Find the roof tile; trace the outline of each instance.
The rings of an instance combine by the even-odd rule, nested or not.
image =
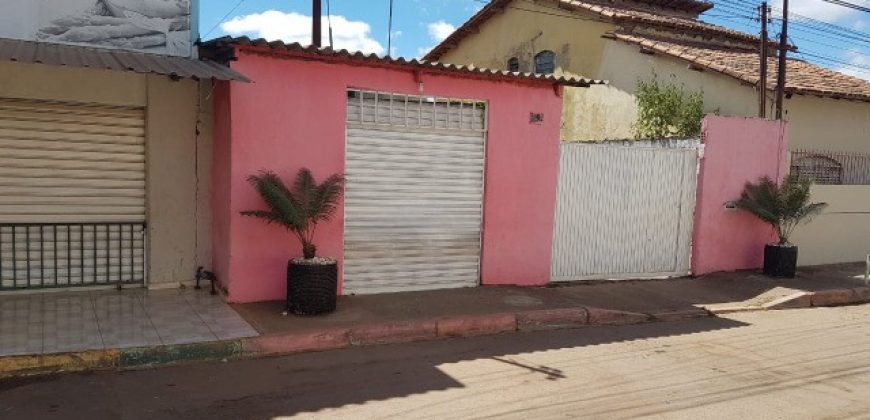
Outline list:
[[[760,58],[758,52],[750,50],[728,49],[696,43],[684,42],[668,39],[659,39],[634,33],[616,32],[608,35],[608,37],[632,44],[641,45],[656,52],[675,57],[736,78],[751,84],[757,84],[759,79],[758,72],[760,65]],[[787,65],[786,92],[821,96],[870,102],[870,82],[818,66],[801,60],[789,59]],[[775,88],[778,63],[776,57],[770,57],[768,64],[768,89]]]

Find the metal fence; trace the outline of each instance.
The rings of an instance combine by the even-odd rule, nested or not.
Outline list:
[[[821,185],[870,185],[870,154],[845,152],[839,152],[812,150],[796,150],[791,152],[791,173],[802,178],[808,178]]]
[[[145,224],[141,222],[124,223],[113,222],[105,223],[0,223],[0,290],[10,290],[57,287],[143,283],[145,278]]]

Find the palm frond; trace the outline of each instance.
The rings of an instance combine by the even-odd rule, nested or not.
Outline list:
[[[340,175],[332,175],[319,185],[309,169],[303,167],[297,174],[291,190],[272,171],[262,171],[257,175],[248,176],[248,181],[256,190],[270,210],[252,210],[240,212],[242,215],[260,218],[269,223],[281,224],[294,233],[303,245],[303,253],[306,258],[314,258],[316,248],[312,242],[318,221],[329,220],[336,211],[343,192],[343,184],[344,178]]]
[[[317,210],[315,214],[317,214],[316,219],[322,221],[327,221],[333,216],[337,209],[339,201],[343,195],[344,177],[335,173],[322,182],[316,189],[315,198],[312,204],[313,208]]]
[[[291,230],[304,229],[306,222],[306,218],[303,210],[295,198],[277,175],[269,171],[263,171],[258,175],[253,175],[248,177],[248,181],[257,191],[271,211],[273,223],[279,223]]]
[[[772,225],[776,230],[782,244],[788,243],[788,238],[798,224],[807,222],[813,217],[822,212],[827,205],[826,203],[810,203],[812,181],[789,175],[780,185],[768,177],[763,177],[756,183],[750,183],[746,184],[739,200],[735,203],[737,207],[750,212],[763,221]]]
[[[250,210],[248,211],[243,211],[240,213],[244,216],[253,217],[261,219],[265,221],[269,224],[273,224],[285,225],[284,220],[273,212],[264,210]]]

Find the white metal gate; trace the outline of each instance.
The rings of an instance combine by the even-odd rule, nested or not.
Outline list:
[[[145,249],[145,110],[140,108],[11,99],[0,99],[0,289],[19,289],[97,284],[141,283],[144,279]]]
[[[561,144],[560,169],[551,273],[552,281],[595,279],[618,279],[686,275],[690,270],[690,255],[698,160],[698,140],[666,143],[644,142],[568,143]]]
[[[344,259],[344,293],[362,294],[475,286],[479,280],[480,248],[482,217],[485,123],[485,104],[477,101],[451,100],[356,91],[350,91],[348,97],[348,122],[346,152],[346,179]]]

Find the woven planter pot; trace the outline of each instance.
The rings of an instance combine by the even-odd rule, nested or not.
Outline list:
[[[300,315],[315,315],[333,312],[336,308],[337,292],[337,263],[334,261],[322,264],[308,264],[295,262],[290,259],[287,269],[287,298],[288,312]]]
[[[794,278],[796,273],[796,267],[798,252],[797,246],[784,246],[767,244],[765,247],[764,252],[763,273],[768,276],[783,278]]]

